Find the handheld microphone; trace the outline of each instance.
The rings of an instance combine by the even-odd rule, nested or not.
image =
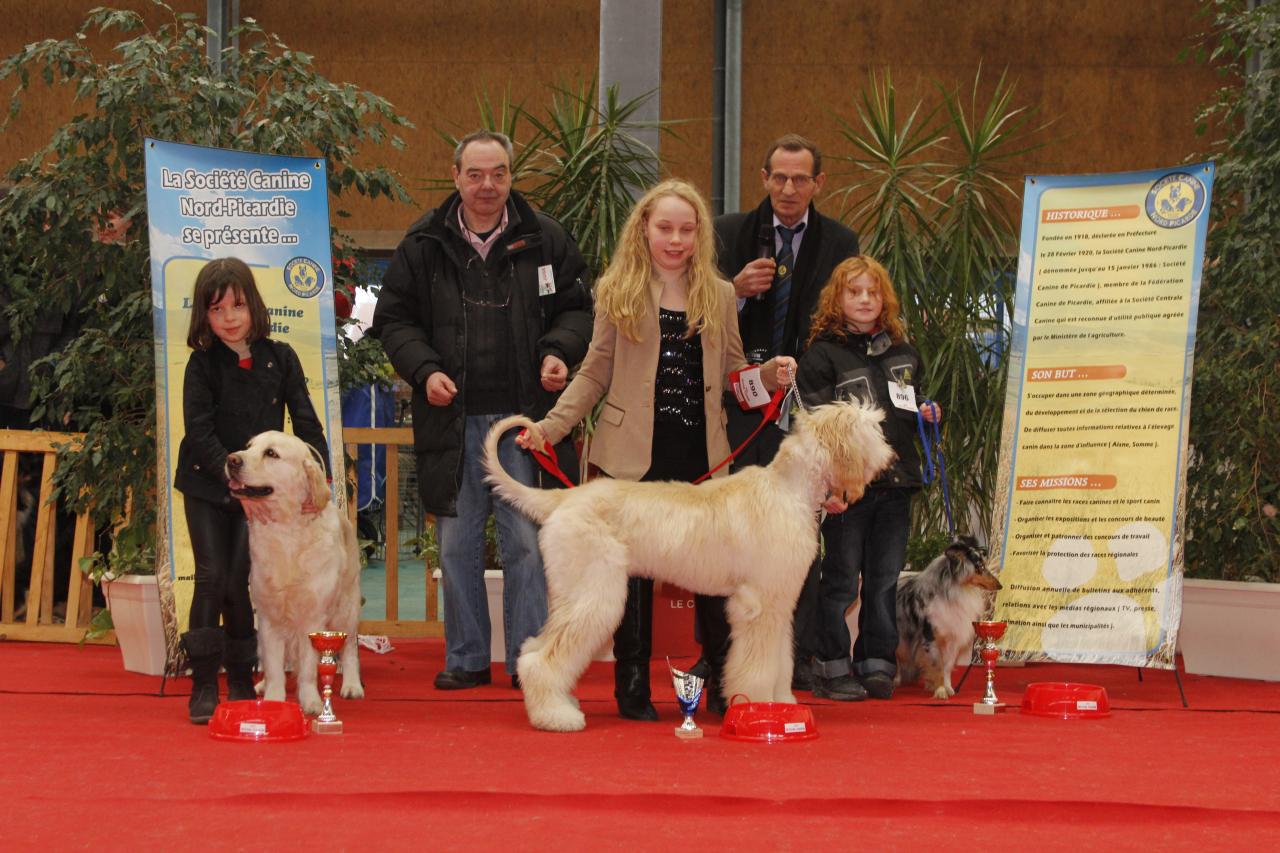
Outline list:
[[[757,259],[760,259],[772,257],[774,253],[774,230],[771,224],[765,223],[760,226],[758,233],[758,250]],[[764,293],[758,293],[754,298],[758,301],[763,301],[764,297]]]

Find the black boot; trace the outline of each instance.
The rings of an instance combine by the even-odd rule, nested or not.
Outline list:
[[[227,638],[225,648],[223,663],[227,675],[228,701],[253,700],[257,698],[254,688],[253,673],[258,660],[256,634],[242,639]]]
[[[707,674],[704,689],[707,710],[717,716],[723,716],[727,708],[727,699],[722,692],[722,675],[730,644],[730,628],[725,611],[725,598],[718,596],[695,595],[695,619],[703,649],[702,660],[706,664]]]
[[[614,636],[615,676],[615,694],[620,716],[627,719],[646,721],[658,721],[658,714],[650,699],[650,666],[652,631],[653,580],[632,577],[628,582],[628,593],[622,620]]]
[[[218,672],[222,662],[225,638],[222,628],[198,628],[183,634],[182,639],[192,671],[192,691],[189,703],[189,719],[194,724],[208,724],[218,703]]]

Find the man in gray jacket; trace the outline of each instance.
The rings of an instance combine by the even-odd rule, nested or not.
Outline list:
[[[495,518],[503,573],[507,672],[516,686],[516,659],[523,641],[540,630],[546,616],[545,578],[533,523],[493,495],[483,479],[483,439],[493,422],[516,412],[541,420],[567,383],[569,368],[585,356],[592,328],[588,270],[575,244],[556,220],[534,210],[511,186],[512,143],[501,134],[478,130],[459,141],[452,171],[457,191],[413,225],[397,248],[383,281],[371,331],[382,343],[394,368],[414,389],[412,412],[419,488],[424,510],[435,515],[444,584],[446,667],[435,679],[436,689],[464,689],[490,683],[490,628],[484,579],[484,529],[491,511]],[[504,468],[528,485],[537,482],[535,463],[508,435],[499,446]]]

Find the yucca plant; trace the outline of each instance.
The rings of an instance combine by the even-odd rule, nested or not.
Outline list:
[[[524,132],[520,126],[527,116],[522,103],[513,102],[508,87],[496,103],[487,91],[482,91],[475,96],[480,128],[503,134],[513,141],[514,161],[511,165],[513,183],[523,194],[527,189],[526,183],[535,173],[530,161],[541,152],[536,144],[538,136],[534,131]],[[439,127],[435,128],[435,133],[453,150],[464,135],[476,128],[468,126],[457,134]],[[426,188],[433,191],[451,193],[454,189],[452,177],[432,177],[425,182]]]
[[[516,187],[538,208],[559,220],[570,231],[593,273],[602,272],[612,254],[618,233],[637,196],[658,181],[659,161],[656,152],[636,135],[641,130],[656,128],[662,133],[673,134],[671,121],[650,122],[637,120],[636,114],[655,93],[649,92],[623,102],[614,85],[605,90],[603,104],[597,105],[597,83],[593,81],[550,87],[550,100],[542,113],[511,102],[506,92],[496,106],[486,93],[476,97],[481,127],[507,134],[516,150],[513,172]],[[431,189],[453,189],[450,181],[431,181]],[[436,129],[440,136],[453,146],[458,138],[449,132]]]
[[[659,163],[656,152],[635,135],[638,130],[655,127],[670,134],[670,122],[638,122],[635,115],[655,93],[646,93],[624,102],[619,99],[616,85],[606,88],[602,105],[596,106],[597,85],[594,80],[573,88],[555,87],[545,118],[530,114],[529,120],[539,133],[540,156],[533,161],[534,172],[544,178],[534,196],[545,211],[561,220],[575,237],[587,263],[598,272],[607,265],[616,244],[617,235],[636,198],[658,180]]]
[[[980,96],[980,70],[966,99],[939,86],[940,104],[928,110],[921,101],[900,112],[897,91],[889,75],[874,76],[856,104],[853,120],[838,117],[842,139],[854,151],[842,157],[856,168],[853,179],[836,193],[843,201],[843,216],[859,233],[863,251],[881,261],[890,273],[901,298],[909,335],[925,362],[925,394],[943,407],[945,461],[956,528],[987,536],[994,500],[1007,362],[1007,319],[1010,312],[1018,241],[1017,211],[1022,187],[1007,182],[1010,161],[1034,148],[1030,109],[1014,104],[1013,86],[1003,75],[985,101]],[[916,521],[922,553],[936,553],[937,540],[948,533],[941,488],[926,489]]]

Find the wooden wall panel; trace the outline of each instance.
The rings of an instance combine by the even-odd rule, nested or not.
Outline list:
[[[831,155],[850,153],[838,136],[833,112],[853,120],[852,104],[872,73],[890,69],[901,93],[936,103],[932,81],[967,89],[981,64],[987,91],[1004,69],[1017,81],[1017,98],[1055,120],[1042,148],[1016,163],[1015,173],[1116,171],[1174,164],[1194,153],[1202,143],[1193,134],[1194,113],[1216,85],[1216,75],[1204,67],[1177,62],[1177,54],[1203,27],[1198,0],[1084,0],[1068,4],[1026,0],[901,0],[891,4],[877,0],[744,0],[742,205],[753,205],[761,195],[758,162],[771,139],[791,129],[811,136]],[[364,0],[241,0],[241,13],[255,18],[294,48],[312,54],[323,74],[382,94],[415,123],[402,153],[386,148],[369,154],[403,172],[415,197],[415,208],[353,200],[345,226],[371,245],[392,246],[420,209],[440,199],[423,188],[429,178],[447,176],[451,153],[434,128],[464,133],[478,123],[474,97],[482,89],[499,98],[505,87],[531,107],[542,103],[552,82],[591,77],[597,69],[598,0]],[[712,6],[711,0],[667,0],[664,6],[663,118],[682,119],[678,139],[662,141],[667,171],[710,189]],[[0,0],[7,27],[0,34],[0,50],[5,56],[35,38],[69,36],[90,7],[113,0],[45,0],[35,16],[28,0]],[[7,165],[34,148],[70,110],[65,100],[41,94],[32,99],[22,120],[0,137],[0,165]],[[202,0],[177,0],[176,6],[204,15]],[[848,168],[833,160],[827,168],[837,185]],[[143,8],[142,0],[115,0],[116,5]]]
[[[293,47],[315,55],[319,69],[331,79],[348,81],[384,96],[417,126],[402,134],[407,146],[402,152],[387,147],[369,154],[402,172],[416,203],[414,207],[350,199],[348,227],[366,244],[392,247],[421,210],[439,201],[443,194],[426,190],[427,180],[448,177],[453,153],[436,132],[437,127],[459,136],[480,126],[476,95],[486,90],[495,101],[509,88],[513,100],[531,105],[545,101],[550,84],[590,79],[596,72],[599,17],[597,1],[547,2],[540,0],[475,0],[465,3],[436,0],[402,0],[356,3],[339,0],[241,0],[241,14],[253,16]]]
[[[791,129],[812,136],[826,152],[852,154],[839,138],[832,111],[855,122],[854,101],[871,75],[889,69],[907,108],[921,97],[928,105],[939,102],[932,81],[967,93],[980,66],[986,95],[1004,70],[1016,84],[1016,102],[1036,106],[1054,125],[1041,139],[1046,146],[1014,163],[1014,174],[1100,172],[1157,167],[1179,163],[1203,145],[1194,133],[1194,115],[1216,86],[1216,75],[1205,67],[1179,62],[1176,55],[1203,29],[1198,0],[1088,0],[1067,4],[1036,0],[964,1],[913,0],[885,3],[856,0],[817,0],[801,5],[773,0],[750,0],[744,5],[742,203],[761,197],[757,165],[772,138]],[[832,161],[829,174],[848,168]]]

